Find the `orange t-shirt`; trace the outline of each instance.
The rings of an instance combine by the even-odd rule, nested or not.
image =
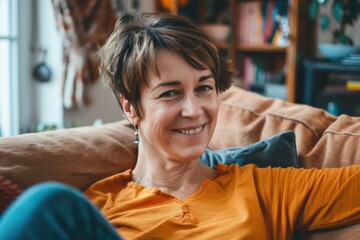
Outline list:
[[[360,222],[360,165],[335,169],[258,168],[252,164],[241,167],[237,165],[218,165],[216,176],[210,179],[206,179],[198,190],[189,197],[183,200],[178,199],[155,188],[147,188],[132,181],[131,170],[104,179],[91,186],[85,193],[125,239],[291,239],[294,231],[325,229]]]

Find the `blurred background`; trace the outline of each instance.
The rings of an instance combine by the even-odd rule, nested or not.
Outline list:
[[[347,114],[360,117],[360,57],[359,53],[360,39],[360,4],[358,0],[175,0],[0,0],[0,136],[8,136],[24,133],[91,125],[98,125],[123,119],[122,113],[110,91],[102,87],[97,75],[98,60],[95,54],[111,31],[118,16],[125,11],[155,12],[167,12],[186,16],[201,27],[217,45],[222,56],[230,60],[238,72],[235,85],[271,97],[320,107],[334,115]]]

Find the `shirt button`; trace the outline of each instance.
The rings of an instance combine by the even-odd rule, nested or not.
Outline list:
[[[182,207],[182,210],[184,214],[186,214],[190,213],[189,208],[190,207],[186,204],[185,203]]]

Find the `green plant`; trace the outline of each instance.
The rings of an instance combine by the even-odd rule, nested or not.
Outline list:
[[[333,17],[337,23],[337,27],[333,30],[332,35],[332,39],[333,43],[338,43],[350,45],[354,45],[352,40],[347,34],[346,36],[345,29],[347,25],[352,26],[357,19],[360,14],[360,0],[335,0],[331,1],[327,0],[312,0],[312,1],[309,7],[309,12],[310,16],[314,19],[319,15],[319,10],[321,6],[324,6],[332,2],[331,11]],[[319,19],[319,23],[322,30],[328,30],[330,25],[330,17],[326,14],[322,14]]]

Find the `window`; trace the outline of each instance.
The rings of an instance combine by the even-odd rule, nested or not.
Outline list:
[[[18,43],[17,38],[17,26],[16,22],[17,16],[17,1],[9,0],[0,0],[0,51],[1,55],[0,62],[0,136],[7,136],[14,135],[19,133],[18,106],[18,78],[17,74],[18,70],[17,55],[17,47]]]

